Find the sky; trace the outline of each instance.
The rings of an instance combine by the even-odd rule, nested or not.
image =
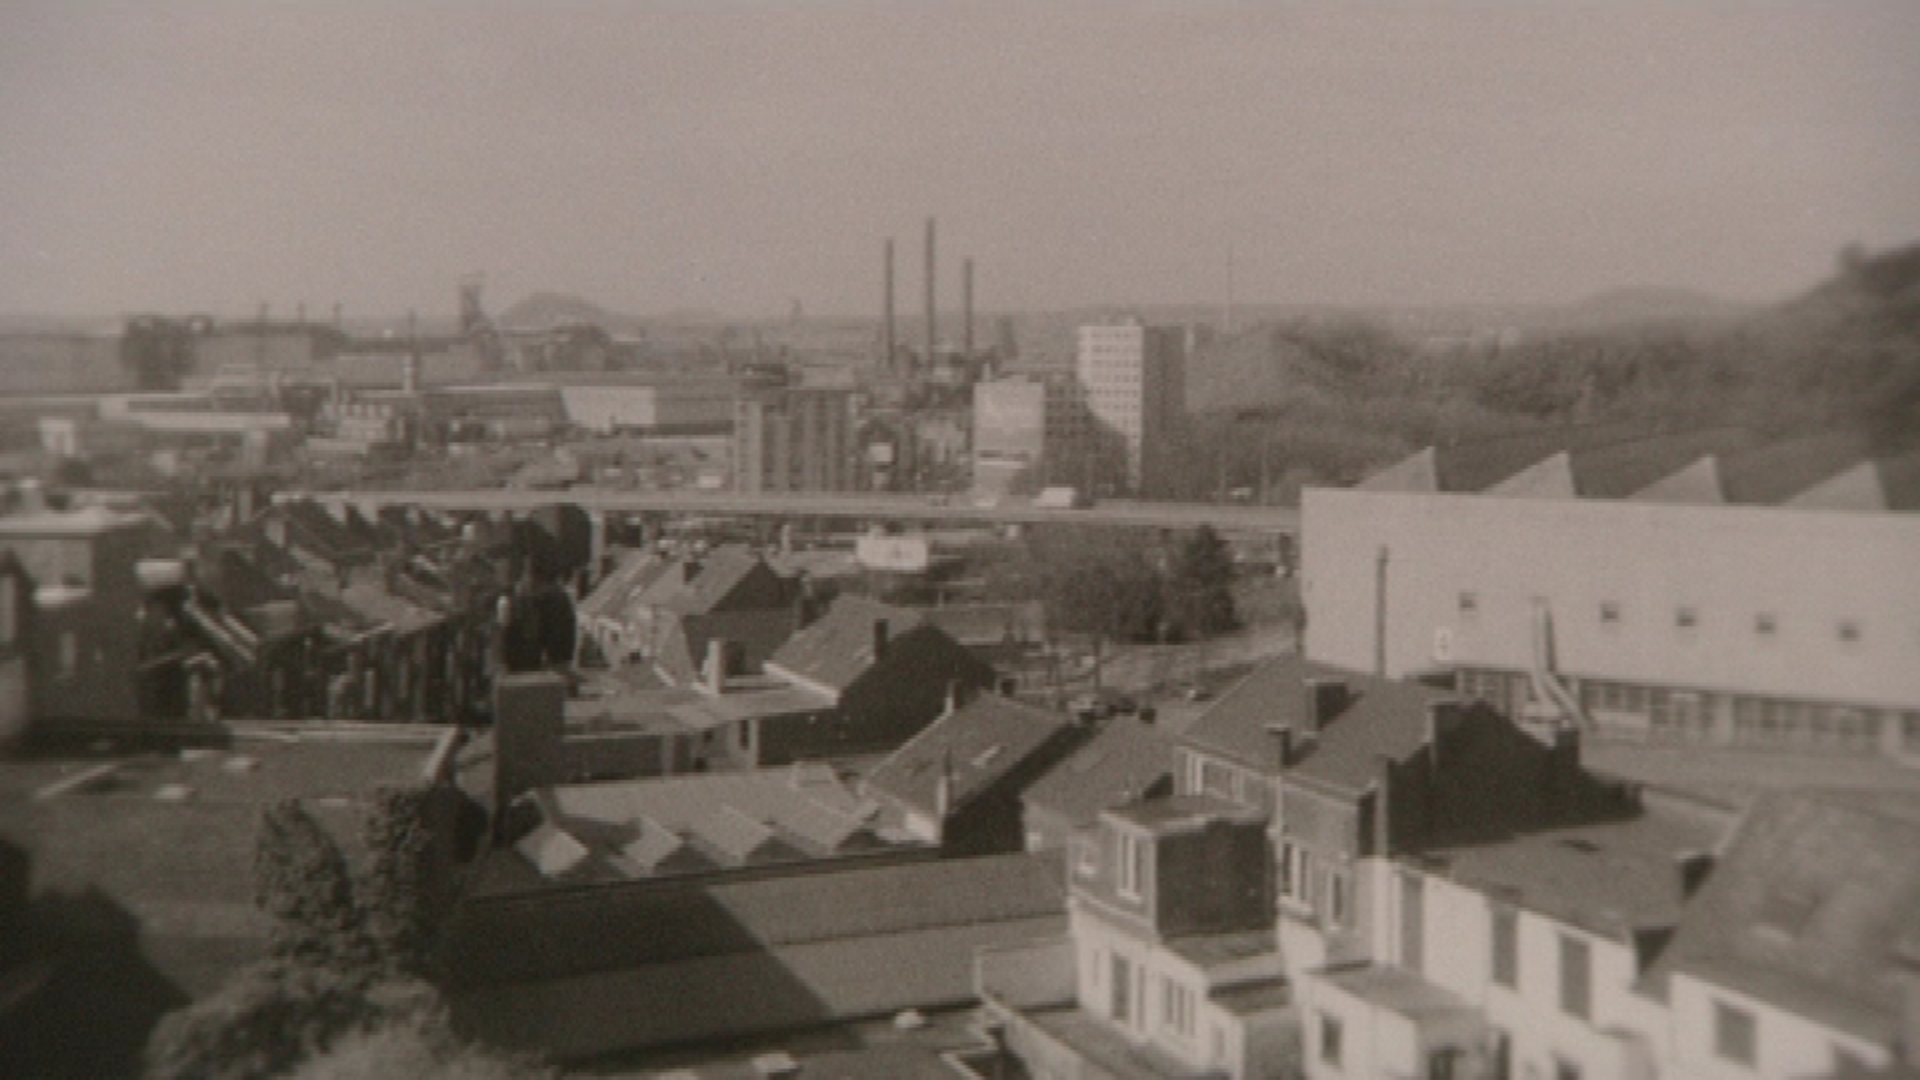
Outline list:
[[[1620,288],[1687,287],[1746,302],[1780,299],[1817,283],[1852,242],[1874,250],[1920,239],[1920,3],[1442,3],[1303,5],[1217,3],[689,0],[673,3],[336,0],[0,0],[0,312],[66,314],[308,312],[450,317],[460,276],[483,271],[494,311],[535,290],[567,291],[637,316],[701,307],[741,317],[878,314],[883,239],[894,237],[902,312],[920,307],[923,220],[938,217],[941,308],[959,305],[960,259],[973,257],[982,311],[1225,301],[1230,273],[1239,302],[1367,304],[1558,303]]]

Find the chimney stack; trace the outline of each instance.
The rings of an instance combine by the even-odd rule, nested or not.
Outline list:
[[[727,673],[726,641],[720,638],[709,638],[704,673],[708,691],[717,696],[724,693]]]
[[[1372,852],[1374,856],[1383,859],[1391,856],[1392,825],[1391,810],[1394,792],[1392,775],[1395,763],[1387,754],[1375,754],[1374,808],[1372,822]]]
[[[1681,887],[1683,899],[1691,899],[1705,882],[1714,865],[1714,857],[1710,852],[1698,851],[1685,851],[1676,855],[1674,860]]]
[[[968,258],[963,261],[963,362],[970,366],[973,360],[974,352],[973,323],[973,260]]]
[[[1462,713],[1460,703],[1457,699],[1445,698],[1428,701],[1426,708],[1425,736],[1431,762],[1437,774],[1441,764],[1443,742],[1452,740],[1459,727]]]
[[[921,362],[930,369],[933,364],[937,341],[936,312],[936,221],[932,216],[926,220],[925,255],[926,350]]]
[[[884,290],[884,321],[882,369],[890,371],[894,368],[896,350],[895,275],[893,238],[889,237],[885,240],[883,262]]]
[[[872,646],[873,660],[876,664],[885,657],[889,644],[889,624],[885,618],[874,619],[872,626]]]
[[[1267,724],[1263,727],[1269,738],[1273,752],[1272,759],[1272,767],[1276,773],[1289,769],[1293,762],[1292,737],[1292,726],[1284,724]]]
[[[1333,722],[1349,703],[1349,687],[1343,679],[1311,678],[1304,679],[1304,687],[1306,720],[1310,735],[1316,734]]]
[[[936,817],[942,824],[952,811],[953,784],[952,753],[950,748],[943,751],[941,762],[941,770],[935,784],[935,811]]]

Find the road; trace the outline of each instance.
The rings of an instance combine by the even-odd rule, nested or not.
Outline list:
[[[1298,535],[1300,514],[1298,508],[1228,504],[1110,501],[1079,509],[1044,508],[1013,500],[993,506],[975,506],[960,496],[943,505],[924,495],[817,493],[746,494],[685,491],[639,491],[575,486],[565,490],[358,490],[288,494],[280,497],[309,497],[325,503],[348,503],[363,507],[410,504],[444,510],[523,511],[563,502],[594,511],[663,511],[696,515],[734,514],[950,522],[1018,523],[1072,523],[1181,529],[1207,524],[1221,531]]]

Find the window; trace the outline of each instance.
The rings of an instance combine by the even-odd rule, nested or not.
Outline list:
[[[1167,976],[1162,976],[1162,1024],[1181,1036],[1190,1038],[1194,1031],[1194,999],[1191,989]]]
[[[1861,637],[1861,627],[1857,620],[1844,620],[1839,624],[1838,633],[1840,640],[1847,643],[1854,643],[1859,641]]]
[[[1329,924],[1335,927],[1344,926],[1347,921],[1347,880],[1343,873],[1336,872],[1329,875]]]
[[[1147,854],[1146,845],[1140,837],[1123,832],[1119,837],[1119,864],[1117,868],[1117,887],[1121,895],[1133,899],[1139,899],[1145,874]]]
[[[1755,616],[1755,632],[1760,635],[1769,637],[1775,634],[1777,627],[1775,614],[1768,612],[1762,612]]]
[[[1494,982],[1511,989],[1518,989],[1518,920],[1516,911],[1510,907],[1498,906],[1491,911],[1491,973]]]
[[[1614,601],[1603,601],[1600,606],[1600,620],[1602,624],[1611,625],[1618,624],[1620,620],[1620,605]]]
[[[1714,1012],[1714,1034],[1715,1052],[1721,1058],[1751,1067],[1756,1063],[1757,1041],[1757,1022],[1754,1014],[1723,1001],[1716,1001]]]
[[[1077,837],[1073,842],[1076,858],[1075,863],[1077,875],[1082,878],[1092,878],[1097,872],[1097,844],[1091,837]]]
[[[1280,846],[1277,870],[1278,880],[1278,891],[1283,898],[1291,899],[1293,895],[1293,865],[1294,845],[1289,841],[1282,841]]]
[[[62,632],[59,642],[58,667],[58,677],[65,679],[74,679],[78,673],[79,657],[77,639],[72,631]]]
[[[1472,615],[1478,612],[1478,597],[1476,592],[1464,591],[1458,594],[1458,608],[1461,615]]]
[[[1566,1014],[1584,1019],[1591,1018],[1591,966],[1590,947],[1586,941],[1562,934],[1560,941],[1560,1008]]]
[[[1565,1058],[1555,1057],[1554,1074],[1555,1080],[1581,1080],[1581,1069],[1577,1063]]]
[[[1698,612],[1693,606],[1681,606],[1676,611],[1676,625],[1681,628],[1692,628],[1698,625]]]
[[[1320,1057],[1323,1062],[1337,1069],[1342,1065],[1342,1024],[1337,1018],[1322,1013],[1320,1028]]]
[[[16,580],[13,576],[0,577],[0,645],[12,645],[17,634],[17,620],[16,605],[17,601]]]

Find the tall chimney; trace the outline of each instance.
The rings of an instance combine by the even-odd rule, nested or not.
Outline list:
[[[1375,650],[1375,676],[1385,678],[1387,674],[1387,597],[1389,550],[1385,545],[1378,549],[1376,565],[1374,638]]]
[[[926,350],[921,362],[930,368],[933,363],[937,339],[936,314],[936,221],[932,216],[926,220],[925,245],[925,266]]]
[[[963,361],[970,366],[973,359],[974,351],[973,324],[973,260],[967,257],[963,262]]]
[[[873,659],[876,663],[884,658],[889,644],[889,625],[887,619],[881,618],[873,620],[872,629],[872,647]]]
[[[1393,759],[1388,754],[1375,754],[1374,810],[1372,822],[1372,844],[1374,857],[1390,858],[1392,833],[1391,806],[1393,799]]]
[[[894,243],[893,238],[889,237],[885,240],[883,262],[884,286],[884,319],[882,367],[889,372],[893,369],[896,353],[896,333]]]

